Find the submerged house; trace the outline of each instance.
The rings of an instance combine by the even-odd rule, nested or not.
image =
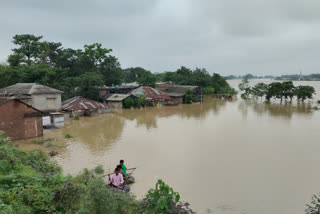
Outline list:
[[[35,108],[18,99],[14,98],[10,98],[0,97],[0,128],[4,133],[4,137],[9,137],[14,140],[35,137],[43,136],[42,112]]]
[[[111,97],[107,98],[107,100],[106,101],[110,108],[120,109],[123,108],[123,102],[129,97],[131,96],[127,94],[113,94]]]
[[[0,89],[0,95],[9,97],[12,96],[39,110],[43,112],[56,112],[61,110],[61,95],[63,92],[59,90],[35,83],[17,83],[17,84]]]
[[[118,86],[112,87],[100,87],[99,90],[99,96],[101,100],[105,103],[106,103],[108,98],[115,94],[127,94],[131,92],[133,90],[139,87],[134,84],[131,85]]]
[[[156,88],[164,92],[173,99],[173,102],[178,104],[182,104],[184,101],[184,100],[187,90],[191,90],[195,96],[201,96],[201,92],[199,87],[197,86],[178,85],[164,84],[159,84],[155,86],[157,87]]]
[[[130,92],[130,95],[136,97],[139,95],[144,95],[146,99],[149,106],[154,106],[158,104],[160,105],[164,105],[172,103],[172,98],[165,93],[154,88],[146,86],[140,86],[140,87]]]
[[[75,97],[74,97],[67,100],[62,103],[62,110],[68,112],[70,116],[70,117],[79,116],[93,116],[104,113],[108,112],[108,105],[95,101],[91,100],[79,96]]]

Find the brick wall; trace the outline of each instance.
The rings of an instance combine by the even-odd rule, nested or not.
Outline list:
[[[4,104],[0,105],[0,130],[4,131],[6,137],[9,137],[14,140],[16,139],[20,139],[33,137],[42,136],[43,135],[42,120],[42,116],[30,116],[26,117],[25,114],[37,113],[38,111],[16,100],[11,101]]]

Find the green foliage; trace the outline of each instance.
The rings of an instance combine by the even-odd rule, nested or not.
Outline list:
[[[248,99],[251,91],[251,87],[249,85],[249,81],[247,76],[245,76],[242,80],[242,81],[238,86],[241,92],[242,92],[241,97],[244,99]]]
[[[55,163],[49,160],[48,156],[40,151],[25,152],[9,144],[9,141],[0,134],[0,214],[23,214],[46,213],[90,213],[101,214],[108,213],[112,214],[159,213],[181,213],[176,205],[180,198],[179,194],[163,182],[159,180],[155,189],[149,191],[147,197],[142,201],[138,201],[128,194],[112,190],[107,187],[101,176],[96,176],[105,172],[100,165],[93,170],[84,169],[83,173],[75,177],[62,175],[61,170]]]
[[[193,95],[194,92],[192,90],[188,89],[187,88],[186,93],[184,100],[184,103],[187,104],[191,104],[194,100],[194,93]]]
[[[306,214],[319,214],[320,212],[320,197],[318,195],[314,195],[313,194],[311,203],[309,206],[307,203],[307,209],[305,211]]]
[[[65,137],[66,138],[73,138],[70,134],[66,134]]]
[[[215,90],[213,89],[215,88],[210,87],[206,87],[202,89],[203,93],[203,94],[208,95],[209,95],[213,94]]]
[[[262,97],[266,95],[268,89],[268,85],[263,83],[259,83],[255,85],[254,86],[251,90],[252,95],[255,97],[260,97],[262,100]]]
[[[157,184],[155,189],[150,189],[145,199],[146,203],[146,213],[150,214],[152,213],[163,214],[178,213],[174,210],[176,203],[178,203],[180,199],[180,197],[179,193],[173,191],[173,189],[166,184],[161,180],[158,180]]]
[[[100,165],[98,166],[94,169],[94,171],[97,175],[98,174],[103,174],[104,172],[103,166]]]
[[[80,119],[79,116],[75,116],[74,119],[75,120],[79,120]]]
[[[167,72],[157,75],[159,77],[159,81],[171,81],[177,84],[184,85],[194,85],[199,86],[204,88],[208,87],[213,88],[215,89],[214,93],[217,94],[227,94],[231,92],[235,94],[235,90],[230,87],[225,78],[216,73],[212,75],[209,74],[209,73],[206,69],[202,68],[203,69],[197,68],[193,71],[190,69],[183,66],[176,71],[174,72]]]
[[[145,95],[138,95],[136,98],[135,107],[138,108],[145,107],[146,105],[146,101],[147,103]]]
[[[299,86],[295,88],[294,92],[297,97],[297,99],[303,101],[307,99],[312,99],[313,95],[315,92],[315,91],[314,87],[310,86]]]
[[[133,98],[129,97],[125,99],[123,103],[124,108],[130,108],[135,106],[135,100]]]
[[[315,94],[315,89],[311,86],[299,86],[295,87],[292,81],[278,82],[273,82],[267,85],[263,83],[260,83],[256,84],[253,88],[249,88],[247,80],[244,79],[242,83],[238,85],[242,87],[239,89],[245,92],[241,95],[247,99],[251,95],[254,97],[261,97],[265,96],[266,100],[270,101],[271,98],[280,99],[282,102],[283,98],[285,100],[289,99],[292,101],[295,96],[296,96],[298,101],[303,101],[307,99],[312,99],[314,92]]]
[[[40,145],[45,143],[48,142],[55,140],[54,138],[46,138],[48,139],[36,140],[32,141],[32,143],[36,144],[40,144]]]
[[[142,76],[138,77],[137,82],[141,85],[152,87],[155,87],[156,80],[157,80],[155,76],[156,75],[154,75],[150,72],[146,72],[148,73],[144,73]]]

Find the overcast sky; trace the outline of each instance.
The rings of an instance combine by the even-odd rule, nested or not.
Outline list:
[[[119,60],[123,68],[141,66],[153,72],[159,72],[176,70],[182,65],[192,68],[198,67],[205,68],[211,73],[215,72],[225,75],[233,74],[238,75],[249,73],[260,75],[265,74],[289,74],[298,73],[301,68],[304,74],[313,73],[320,73],[319,67],[320,37],[320,0],[134,0],[0,0],[0,61],[5,61],[13,46],[11,42],[14,35],[28,33],[38,35],[43,35],[45,40],[50,41],[61,42],[65,48],[82,48],[84,44],[97,43],[102,43],[104,47],[113,49],[113,53]]]

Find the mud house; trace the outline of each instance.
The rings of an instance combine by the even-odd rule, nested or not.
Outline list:
[[[171,103],[172,103],[172,98],[165,93],[154,88],[153,88],[146,86],[140,86],[140,87],[130,92],[130,95],[136,97],[139,95],[144,95],[146,99],[149,106],[164,105]]]
[[[185,94],[186,96],[186,91],[189,90],[193,91],[194,95],[198,96],[198,98],[201,94],[200,88],[197,86],[178,85],[166,84],[158,84],[157,83],[156,88],[164,92],[173,99],[173,102],[176,103],[180,104],[184,102]]]
[[[67,100],[62,103],[62,110],[69,113],[70,117],[79,116],[94,116],[99,114],[108,112],[108,105],[95,101],[91,100],[78,96],[74,97]]]
[[[6,98],[0,97],[0,128],[4,133],[4,137],[9,137],[14,140],[34,137],[38,137],[43,135],[42,117],[42,112],[25,103],[18,99],[12,98]]]
[[[35,83],[17,83],[17,84],[4,88],[0,89],[0,93],[4,96],[13,96],[18,99],[35,108],[43,112],[56,112],[61,110],[61,95],[63,92],[59,90]]]
[[[123,108],[123,104],[125,100],[129,97],[131,96],[127,94],[113,94],[111,97],[107,98],[107,100],[106,101],[110,108],[120,109]]]

